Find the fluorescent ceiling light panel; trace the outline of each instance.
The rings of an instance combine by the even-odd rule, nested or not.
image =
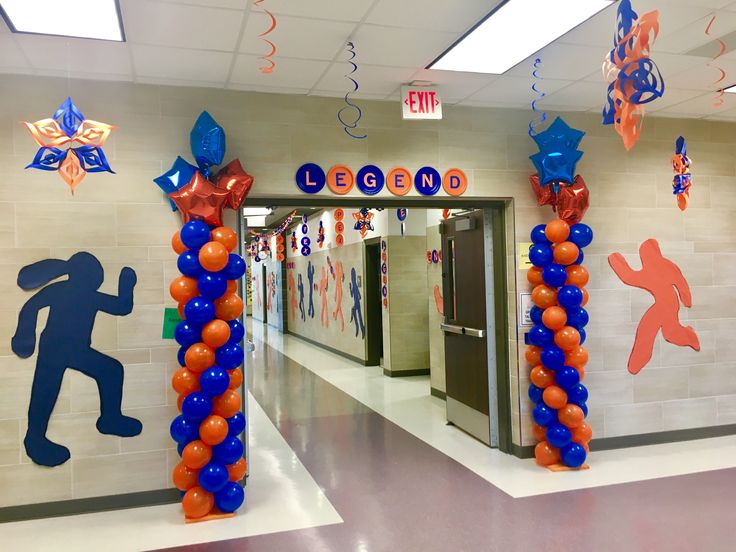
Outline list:
[[[257,227],[264,227],[266,224],[266,216],[248,216],[246,219],[247,226],[252,228]]]
[[[498,74],[502,74],[600,11],[612,4],[616,0],[507,0],[430,65],[430,69]],[[613,34],[615,20],[611,20],[611,33]]]
[[[117,0],[1,0],[2,15],[13,32],[108,40],[115,41],[124,41],[121,18]]]
[[[272,213],[272,209],[267,207],[247,207],[243,209],[243,216],[247,217],[262,216],[267,216]]]
[[[729,87],[724,89],[724,92],[731,93],[736,93],[736,85],[733,85]]]

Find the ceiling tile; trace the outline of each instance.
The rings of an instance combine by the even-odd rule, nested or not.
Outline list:
[[[405,28],[463,33],[486,15],[491,12],[500,1],[482,2],[475,0],[454,0],[450,2],[436,2],[430,7],[426,0],[379,0],[378,4],[372,9],[366,20],[367,23]]]
[[[601,66],[603,58],[606,53],[606,49],[602,47],[588,46],[582,46],[558,43],[552,43],[529,58],[508,71],[505,75],[527,76],[531,79],[532,66],[535,58],[541,59],[541,65],[538,74],[545,78],[572,80],[577,80],[589,75],[591,70]]]
[[[370,94],[388,94],[394,91],[400,84],[408,82],[415,70],[411,68],[402,68],[382,67],[360,64],[358,71],[350,75],[359,83],[359,92]],[[353,84],[345,76],[352,68],[346,63],[334,63],[320,81],[316,84],[315,89],[335,91],[343,93],[353,88]]]
[[[283,16],[278,18],[277,27],[266,37],[276,45],[278,55],[287,57],[309,59],[332,60],[336,54],[346,43],[355,26],[353,23],[333,21],[327,21]],[[244,53],[255,54],[265,54],[271,49],[258,35],[268,29],[271,20],[265,15],[258,13],[251,13],[248,19],[240,51]]]
[[[212,50],[233,51],[236,47],[243,16],[243,12],[223,9],[160,2],[149,0],[122,0],[122,10],[127,40],[132,43]]]
[[[298,16],[328,20],[351,21],[356,22],[361,20],[375,0],[351,0],[347,1],[333,0],[269,0],[263,6],[275,14]],[[257,6],[254,11],[258,10]]]
[[[455,41],[457,37],[457,33],[435,32],[430,33],[418,30],[394,28],[372,25],[363,25],[358,28],[353,39],[355,44],[358,62],[374,65],[421,68],[425,67]]]
[[[583,23],[572,29],[560,37],[556,42],[587,46],[600,46],[609,49],[612,47],[613,36],[615,31],[615,25],[617,4],[614,4],[599,12]]]
[[[227,79],[229,69],[233,54],[219,52],[148,46],[131,44],[136,75],[140,77],[154,77],[158,79],[165,79],[169,78],[182,80],[196,81],[217,82],[224,86]]]
[[[710,94],[706,94],[666,108],[658,111],[658,114],[699,114],[703,116],[718,114],[718,112],[736,108],[736,98],[734,94],[725,94],[723,98],[724,102],[723,106],[719,108],[713,106],[714,95]]]
[[[230,83],[227,87],[228,89],[237,90],[243,90],[266,93],[303,95],[307,95],[309,92],[309,88],[295,88],[272,86],[263,86],[259,85]]]
[[[664,51],[678,54],[688,52],[693,49],[713,41],[718,37],[733,31],[736,26],[736,13],[721,11],[717,12],[710,31],[710,36],[704,33],[714,13],[706,8],[697,8],[678,8],[677,12],[687,10],[691,13],[687,17],[683,14],[681,19],[672,22],[672,27],[665,27],[661,21],[661,35],[654,44],[653,52]],[[669,9],[663,12],[661,18],[670,13]]]
[[[541,109],[545,109],[549,106],[576,108],[579,110],[587,110],[597,106],[602,107],[605,100],[605,88],[597,83],[578,81],[567,86],[554,93],[548,94],[540,101],[536,103]]]
[[[539,97],[530,89],[530,82],[529,78],[501,75],[487,86],[469,97],[461,104],[480,102],[486,102],[496,104],[510,104],[527,107],[531,106],[531,101]],[[542,89],[546,94],[550,94],[565,87],[570,85],[572,81],[545,79]]]
[[[350,96],[353,99],[376,100],[384,100],[388,94],[373,94],[365,93],[360,90]],[[309,95],[315,96],[343,98],[346,93],[335,91],[314,89]]]
[[[324,61],[304,60],[298,60],[278,57],[274,59],[276,66],[272,73],[266,74],[260,72],[261,61],[257,56],[242,54],[238,54],[231,78],[231,84],[253,84],[262,86],[300,88],[312,89],[330,63]]]
[[[733,83],[736,79],[736,59],[727,59],[721,58],[715,61],[712,66],[707,66],[707,60],[701,60],[701,64],[680,71],[665,77],[666,86],[683,89],[702,90],[714,90],[720,87]],[[726,73],[726,79],[720,83],[715,83],[720,77],[720,73],[716,67],[722,68]]]
[[[705,92],[701,90],[693,90],[670,88],[666,89],[663,96],[645,105],[646,112],[655,113],[673,106],[687,102],[703,95]]]
[[[224,8],[243,11],[248,6],[249,0],[176,0],[166,0],[170,3],[190,5],[195,5],[207,7]]]
[[[427,69],[421,69],[412,75],[411,80],[418,80],[427,81],[439,85],[441,96],[444,101],[455,101],[463,99],[475,93],[498,78],[498,75],[493,75],[478,73],[472,73],[452,71],[443,71]]]

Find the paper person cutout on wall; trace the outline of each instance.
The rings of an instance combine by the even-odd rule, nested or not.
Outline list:
[[[339,316],[341,333],[344,331],[344,318],[342,310],[342,302],[344,275],[344,269],[341,261],[336,261],[332,274],[335,281],[335,293],[334,298],[336,306],[333,312],[333,319],[337,321]]]
[[[438,314],[444,315],[443,299],[439,285],[434,285],[434,297],[437,310]]]
[[[288,277],[288,289],[290,293],[291,319],[294,320],[296,316],[296,311],[298,303],[296,297],[296,287],[293,272],[289,272]]]
[[[365,330],[361,307],[361,294],[357,282],[357,274],[355,268],[351,268],[351,281],[349,285],[349,289],[350,295],[353,299],[353,305],[351,309],[350,321],[355,323],[355,335],[357,338],[359,329],[363,340],[365,337]]]
[[[314,318],[315,314],[313,299],[313,292],[315,288],[314,281],[314,277],[315,269],[311,262],[312,261],[308,261],[307,276],[309,284],[308,309],[307,314],[312,318]]]
[[[321,314],[320,319],[323,326],[327,328],[329,324],[328,303],[327,293],[328,283],[328,274],[326,268],[323,266],[321,270],[321,277],[319,285],[319,290],[321,302]]]
[[[71,456],[66,447],[51,441],[46,437],[49,420],[57,400],[65,371],[69,368],[79,371],[95,380],[99,390],[101,413],[95,425],[100,433],[128,437],[140,434],[142,427],[140,420],[122,415],[121,406],[124,375],[123,365],[119,361],[92,348],[91,337],[97,313],[102,312],[118,316],[128,315],[133,310],[133,290],[137,280],[134,270],[126,266],[120,271],[117,297],[97,291],[104,280],[104,270],[97,258],[86,252],[77,252],[69,260],[47,259],[23,267],[18,274],[17,285],[27,291],[42,288],[26,302],[19,313],[17,329],[11,341],[12,350],[20,358],[29,358],[36,348],[36,328],[39,310],[49,307],[49,311],[46,327],[41,333],[28,413],[28,427],[24,441],[26,453],[35,463],[46,466],[55,466],[65,463]],[[66,274],[68,279],[48,284]]]
[[[644,289],[653,295],[655,303],[643,315],[637,329],[634,345],[628,363],[629,373],[636,374],[648,363],[652,356],[655,339],[660,330],[665,340],[679,346],[687,346],[699,352],[700,348],[698,336],[692,327],[681,325],[679,319],[680,300],[685,307],[690,308],[692,304],[690,288],[679,267],[673,262],[663,257],[659,244],[655,239],[649,239],[642,243],[639,250],[642,266],[642,270],[636,271],[631,268],[621,253],[610,254],[608,260],[611,267],[620,279],[627,285]]]
[[[298,274],[298,281],[299,303],[299,307],[301,320],[305,322],[306,316],[305,317],[304,299],[304,287],[302,278],[302,274]]]

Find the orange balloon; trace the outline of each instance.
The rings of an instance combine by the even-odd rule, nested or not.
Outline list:
[[[183,394],[181,395],[179,395],[177,399],[177,403],[178,411],[181,412],[182,410],[182,404],[187,395]]]
[[[586,455],[590,453],[590,450],[589,443],[577,443],[579,444],[585,449],[586,453]],[[681,197],[681,195],[679,195],[678,198]]]
[[[213,409],[214,413],[225,418],[229,418],[241,410],[241,398],[238,392],[231,389],[228,389],[221,395],[213,399]]]
[[[210,415],[201,422],[199,429],[199,434],[202,441],[207,445],[213,446],[219,444],[227,437],[228,431],[228,425],[226,421],[223,417],[216,415]]]
[[[238,389],[242,385],[243,379],[243,372],[238,368],[228,371],[230,378],[229,389]]]
[[[557,244],[554,248],[553,254],[554,262],[563,265],[570,265],[574,263],[579,256],[579,249],[577,245],[572,242],[564,241]]]
[[[193,371],[198,373],[202,372],[215,364],[215,355],[212,349],[203,343],[195,343],[188,348],[185,354],[185,359],[186,367]]]
[[[580,444],[588,443],[592,437],[592,429],[587,423],[583,421],[579,426],[572,429],[572,440]]]
[[[550,385],[544,389],[543,396],[544,401],[548,406],[557,410],[563,408],[567,403],[567,394],[563,389],[556,385]]]
[[[534,436],[537,441],[542,441],[546,439],[546,429],[543,427],[535,423],[533,423],[532,427],[532,431]]]
[[[184,310],[185,304],[187,303],[179,303],[177,307],[177,309],[179,316],[182,320],[185,319]]]
[[[229,256],[227,248],[219,242],[212,241],[207,243],[200,249],[198,257],[201,266],[206,270],[212,272],[216,272],[224,269],[228,262]]]
[[[567,275],[566,285],[572,285],[577,286],[581,288],[587,284],[589,280],[589,272],[584,266],[580,265],[571,265],[566,267]]]
[[[579,346],[565,352],[565,364],[573,367],[579,370],[583,369],[587,363],[589,356],[586,348],[582,346]]]
[[[194,440],[187,444],[182,451],[182,462],[188,467],[192,469],[200,469],[206,465],[210,460],[212,456],[212,451],[211,447],[207,445],[200,440]]]
[[[534,266],[528,269],[527,274],[527,279],[532,285],[536,286],[544,283],[542,276],[542,268]]]
[[[238,281],[236,280],[227,280],[227,287],[226,291],[225,296],[237,293],[238,289]]]
[[[228,471],[229,475],[229,480],[233,482],[238,482],[242,480],[246,473],[247,469],[247,464],[245,458],[240,458],[236,463],[227,465],[226,467]]]
[[[583,294],[583,298],[581,304],[581,306],[585,306],[588,302],[589,298],[589,294],[586,288],[581,288],[582,294]]]
[[[571,429],[580,426],[584,420],[584,412],[580,407],[574,404],[567,404],[558,410],[558,418],[561,423]]]
[[[199,375],[184,367],[178,369],[172,377],[172,388],[179,394],[187,395],[200,389],[199,382]]]
[[[237,235],[233,229],[225,226],[221,226],[211,231],[211,239],[213,242],[217,242],[221,244],[226,248],[228,252],[232,252],[237,245]]]
[[[549,387],[555,383],[555,376],[553,371],[548,369],[541,365],[538,365],[531,370],[530,377],[531,381],[538,387],[543,388]]]
[[[182,507],[186,517],[193,519],[202,518],[211,512],[214,506],[214,498],[212,493],[205,491],[201,486],[196,486],[187,490],[182,500]]]
[[[538,308],[545,309],[557,305],[557,291],[547,285],[541,284],[535,287],[532,292],[532,300]]]
[[[171,281],[169,290],[172,298],[179,303],[186,303],[191,299],[199,295],[199,292],[196,279],[184,276],[180,276]]]
[[[223,297],[215,301],[216,315],[218,319],[229,321],[234,320],[242,314],[243,310],[243,300],[236,294],[232,294]]]
[[[540,441],[535,447],[535,457],[537,465],[548,466],[559,462],[560,458],[559,450],[552,446],[546,441]]]
[[[186,491],[191,488],[198,485],[198,471],[187,467],[183,462],[179,462],[173,471],[172,477],[174,485],[176,488],[182,491]]]
[[[176,231],[173,235],[171,239],[171,244],[173,249],[177,254],[181,254],[188,250],[181,240],[179,231]]]
[[[554,343],[564,351],[570,351],[580,346],[581,335],[576,328],[570,326],[566,326],[556,332],[554,336]]]
[[[545,228],[545,234],[548,240],[554,243],[564,242],[568,237],[570,232],[570,228],[568,223],[560,219],[556,219],[548,223]]]
[[[538,366],[541,362],[541,356],[542,348],[535,346],[531,345],[527,347],[525,353],[525,357],[528,364],[532,366]]]
[[[215,319],[205,325],[202,330],[202,341],[208,346],[215,349],[225,344],[230,337],[230,326],[223,320]]]
[[[554,330],[561,330],[566,324],[567,320],[566,311],[562,308],[558,306],[552,306],[545,309],[542,314],[542,323],[548,328]]]

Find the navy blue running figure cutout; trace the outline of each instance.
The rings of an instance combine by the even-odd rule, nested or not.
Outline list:
[[[307,314],[313,319],[315,315],[315,311],[313,301],[314,281],[314,277],[315,269],[311,262],[312,261],[308,261],[307,273],[307,277],[309,282],[308,310]]]
[[[355,335],[357,338],[359,329],[363,340],[365,337],[365,330],[361,307],[361,294],[357,282],[356,268],[351,268],[351,281],[349,285],[349,289],[350,295],[353,299],[354,303],[351,309],[350,321],[355,323]]]
[[[300,315],[303,322],[306,319],[304,307],[304,287],[302,278],[302,274],[298,274],[298,282],[297,286],[299,294],[299,303]]]
[[[88,252],[77,252],[69,260],[47,259],[23,267],[18,274],[17,283],[23,290],[41,289],[27,301],[20,311],[17,329],[11,341],[12,350],[19,357],[28,359],[34,352],[36,341],[36,327],[39,310],[49,307],[49,312],[45,329],[41,332],[28,414],[28,428],[24,441],[27,454],[37,464],[56,467],[70,459],[69,449],[49,440],[46,436],[49,420],[57,400],[63,377],[67,368],[75,369],[94,379],[99,389],[101,414],[95,425],[100,433],[128,437],[140,434],[142,427],[140,420],[122,415],[121,409],[124,369],[119,361],[96,350],[91,347],[91,337],[97,311],[123,317],[133,310],[133,291],[137,278],[133,269],[126,267],[120,271],[117,297],[97,291],[104,280],[104,271],[98,259]],[[46,285],[65,274],[68,279]]]

